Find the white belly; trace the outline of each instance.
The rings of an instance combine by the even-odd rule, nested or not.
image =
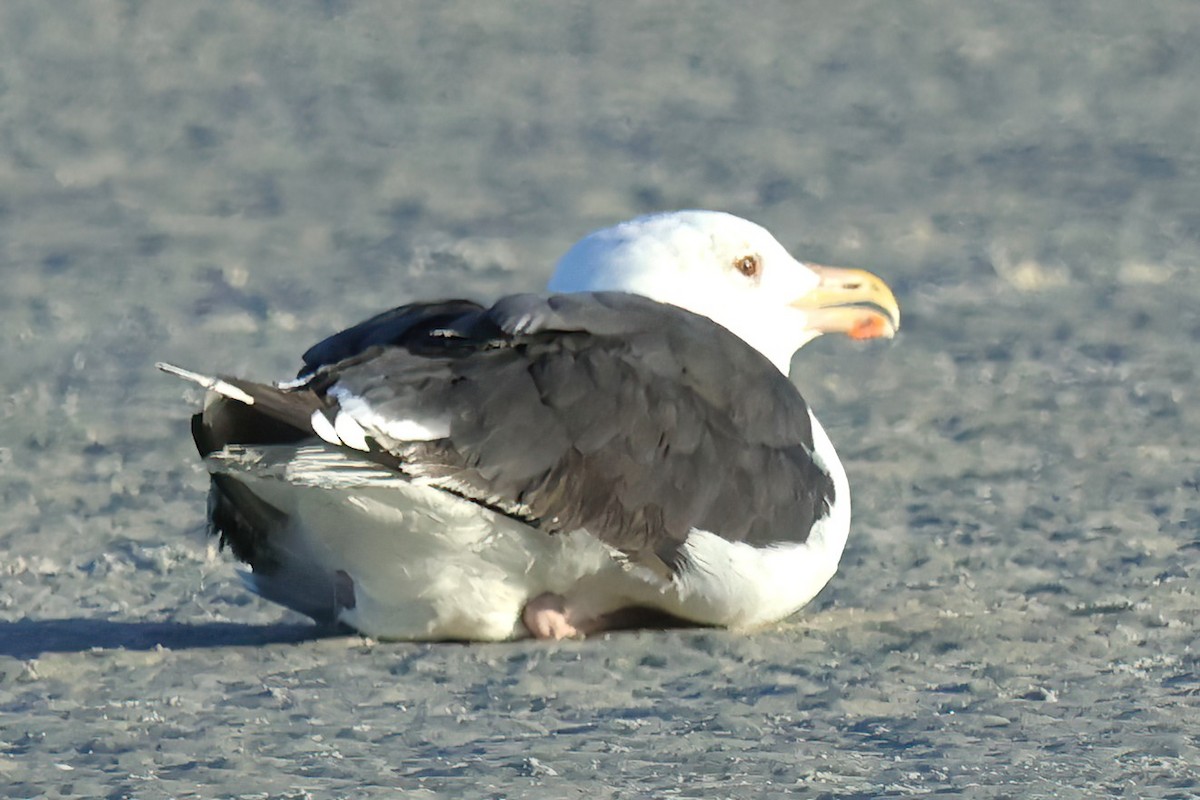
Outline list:
[[[347,457],[337,450],[314,446],[294,450],[290,448],[231,449],[209,458],[210,469],[232,475],[290,518],[287,526],[271,535],[271,548],[279,563],[274,568],[247,575],[247,584],[265,597],[313,615],[333,617],[366,634],[383,638],[499,640],[527,636],[520,617],[527,601],[546,592],[562,594],[579,607],[601,613],[652,600],[670,588],[643,570],[621,565],[610,548],[583,531],[551,535],[440,490],[413,484],[386,471]],[[338,593],[338,572],[345,573],[353,584],[352,607]]]

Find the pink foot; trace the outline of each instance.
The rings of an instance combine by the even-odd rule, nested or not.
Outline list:
[[[529,601],[522,612],[522,622],[535,638],[559,640],[566,638],[582,638],[583,634],[569,619],[563,596],[552,593],[545,593]]]

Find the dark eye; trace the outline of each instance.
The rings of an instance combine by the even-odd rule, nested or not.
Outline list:
[[[747,277],[757,277],[761,271],[761,260],[760,256],[756,254],[742,256],[734,261],[734,266],[739,272]]]

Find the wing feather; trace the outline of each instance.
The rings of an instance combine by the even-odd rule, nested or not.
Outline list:
[[[195,425],[198,445],[206,452],[250,438],[255,415],[294,430],[297,439],[312,435],[314,412],[331,422],[329,430],[355,431],[354,455],[511,515],[551,533],[584,529],[634,560],[657,569],[673,563],[690,531],[697,529],[756,544],[805,539],[814,521],[826,515],[834,498],[832,480],[814,460],[810,417],[802,396],[762,355],[705,317],[630,294],[596,293],[548,296],[514,295],[487,309],[466,301],[408,305],[385,313],[323,341],[306,352],[303,379],[281,386],[199,376],[202,385],[230,388]],[[423,439],[406,438],[405,431],[429,431]],[[237,402],[239,393],[253,399],[252,406]]]

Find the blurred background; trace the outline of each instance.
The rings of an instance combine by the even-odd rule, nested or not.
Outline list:
[[[1200,416],[1195,392],[1200,330],[1200,6],[1190,2],[616,3],[95,2],[0,4],[0,714],[0,769],[21,796],[375,796],[401,789],[433,796],[763,796],[771,791],[858,798],[946,792],[961,797],[1189,797],[1200,777],[1194,578],[1200,568]],[[391,305],[438,296],[490,297],[542,287],[560,253],[586,232],[647,211],[693,207],[725,210],[763,223],[800,259],[870,268],[893,285],[905,314],[902,334],[888,346],[821,339],[796,358],[793,376],[838,445],[855,489],[856,527],[839,577],[795,622],[750,638],[711,632],[624,635],[580,644],[465,647],[366,644],[352,637],[310,643],[303,621],[250,597],[202,533],[205,481],[186,428],[200,395],[152,369],[157,360],[262,379],[288,377],[311,342]]]

